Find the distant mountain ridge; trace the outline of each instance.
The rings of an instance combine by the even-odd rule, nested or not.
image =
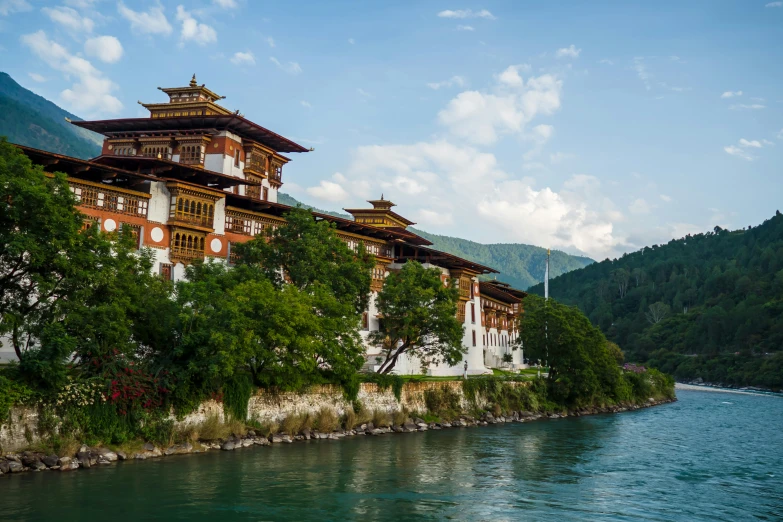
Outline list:
[[[459,238],[434,234],[410,226],[410,230],[432,242],[434,248],[499,270],[498,280],[509,283],[516,288],[524,289],[543,281],[545,271],[546,249],[530,245],[510,243],[506,244],[483,244]],[[581,256],[575,256],[554,249],[551,253],[550,264],[551,278],[595,263],[592,259]],[[337,217],[352,219],[350,215],[318,209],[300,202],[288,194],[280,193],[278,199],[280,203],[295,206],[299,204],[316,211]]]
[[[90,131],[82,129],[68,123],[65,118],[77,121],[82,119],[62,109],[48,100],[22,87],[7,74],[0,71],[0,136],[5,136],[11,142],[57,153],[85,159],[97,156],[100,152],[103,137]]]

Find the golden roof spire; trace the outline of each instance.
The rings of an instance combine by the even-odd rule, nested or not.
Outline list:
[[[190,82],[190,87],[196,87],[198,86],[196,78],[196,74],[194,73]]]

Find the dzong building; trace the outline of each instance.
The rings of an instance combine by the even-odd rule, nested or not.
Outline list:
[[[289,206],[278,203],[278,193],[284,182],[283,170],[293,155],[312,151],[219,105],[223,97],[197,82],[194,76],[186,87],[159,88],[169,99],[144,105],[150,117],[70,122],[105,136],[100,156],[87,161],[21,146],[18,147],[36,164],[42,165],[47,172],[64,172],[87,220],[107,233],[130,228],[141,246],[154,251],[156,272],[175,281],[184,277],[186,265],[195,261],[212,259],[232,264],[232,246],[284,224]],[[354,249],[361,243],[375,256],[369,308],[363,315],[360,327],[365,341],[371,331],[379,329],[374,299],[388,274],[412,259],[440,270],[445,285],[452,279],[459,285],[458,319],[464,324],[464,343],[469,374],[490,373],[493,367],[522,367],[524,353],[510,349],[517,335],[517,320],[525,293],[483,276],[498,272],[492,268],[431,248],[432,243],[408,229],[413,223],[395,211],[395,204],[383,197],[369,202],[370,208],[345,209],[354,217],[350,220],[314,212],[315,217],[335,223],[337,235]],[[451,367],[442,364],[422,368],[417,359],[402,356],[394,369],[399,374],[461,375],[465,361]],[[381,354],[379,348],[366,343],[366,369],[374,369]]]

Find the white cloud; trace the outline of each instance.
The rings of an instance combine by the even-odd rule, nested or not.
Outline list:
[[[95,3],[96,3],[102,0],[65,0],[64,4],[81,9],[86,9],[93,8]]]
[[[729,109],[734,110],[746,109],[757,110],[766,108],[766,106],[762,104],[737,104],[729,106]]]
[[[115,36],[100,36],[88,39],[85,43],[85,53],[89,56],[93,56],[106,63],[114,63],[118,61],[122,58],[124,51],[120,42]]]
[[[180,45],[183,46],[185,42],[192,41],[199,45],[206,45],[217,41],[217,33],[212,27],[206,24],[198,22],[182,5],[178,5],[177,10],[176,19],[182,23],[180,39]]]
[[[274,57],[270,57],[270,61],[276,65],[280,69],[289,74],[295,75],[301,73],[302,69],[297,62],[290,62],[290,61],[285,64],[281,63],[278,59]]]
[[[76,81],[71,88],[62,91],[61,97],[67,103],[78,113],[118,113],[124,105],[110,93],[117,88],[116,84],[107,78],[86,59],[72,54],[64,47],[49,39],[44,31],[39,31],[21,36],[22,43],[30,48],[32,52],[52,68],[61,72],[68,78],[75,77]]]
[[[781,129],[778,133],[776,137],[779,139],[783,140],[783,129]]]
[[[167,35],[172,32],[172,28],[163,12],[163,7],[159,5],[151,7],[147,12],[134,11],[127,7],[121,0],[118,4],[118,11],[120,15],[131,23],[131,29],[135,32],[147,34],[162,34]]]
[[[645,214],[649,214],[651,210],[651,206],[642,198],[638,198],[631,203],[628,208],[631,213],[639,215]]]
[[[583,49],[577,49],[572,43],[569,47],[565,48],[561,48],[557,50],[556,55],[557,58],[578,58],[582,50]]]
[[[270,36],[265,39],[267,43],[270,48],[275,48],[276,46],[276,44],[273,38],[273,37]]]
[[[470,32],[475,31],[475,28],[469,25],[457,25],[456,28],[457,31],[466,31]]]
[[[722,92],[721,98],[726,99],[726,98],[730,98],[738,96],[742,96],[743,92],[741,91],[727,91],[723,93]]]
[[[465,85],[465,81],[464,77],[455,75],[450,78],[450,79],[439,82],[426,83],[426,85],[433,90],[437,90],[441,88],[445,88],[455,86],[461,87]]]
[[[558,164],[563,162],[574,157],[573,154],[565,153],[561,152],[557,152],[550,155],[550,163],[554,164]]]
[[[349,44],[354,45],[355,43],[355,42],[354,38],[349,38],[348,41]]]
[[[491,12],[485,9],[478,11],[474,11],[470,9],[465,10],[445,10],[438,13],[437,16],[443,18],[463,19],[472,18],[480,18],[492,20],[497,19]]]
[[[366,91],[361,88],[357,88],[357,93],[366,98],[373,98],[374,96],[370,93]]]
[[[741,147],[731,145],[724,147],[724,151],[729,154],[734,156],[739,157],[748,161],[753,161],[754,157],[749,154]]]
[[[251,51],[245,52],[237,51],[230,60],[233,64],[238,65],[255,65],[255,57]]]
[[[453,215],[449,212],[438,212],[427,209],[419,209],[417,213],[413,215],[418,225],[422,225],[441,226],[453,224]]]
[[[660,199],[663,201],[668,203],[672,201],[672,198],[669,196],[664,194],[660,194]]]
[[[602,59],[598,62],[601,64],[612,65],[614,65],[614,63],[612,60],[606,59]]]
[[[213,3],[219,7],[226,9],[233,9],[238,8],[238,3],[234,0],[213,0]]]
[[[438,114],[439,121],[454,134],[478,144],[494,144],[502,134],[522,134],[527,124],[540,114],[545,115],[551,114],[559,109],[562,83],[556,76],[549,74],[529,78],[525,83],[519,74],[519,66],[511,66],[496,78],[497,84],[489,92],[473,91],[464,91],[451,100],[447,106]]]
[[[29,77],[36,82],[41,83],[46,82],[47,78],[40,74],[36,73],[28,73]]]
[[[303,107],[307,108],[311,108],[312,106],[310,103],[304,100],[303,100],[299,102]]]
[[[310,187],[306,189],[306,192],[312,196],[325,201],[334,202],[345,201],[349,196],[348,192],[339,184],[331,181],[322,180],[318,186]]]
[[[94,23],[92,19],[86,17],[82,17],[76,10],[68,7],[59,6],[53,8],[45,7],[40,10],[54,22],[61,25],[67,29],[76,33],[91,33],[94,27]]]
[[[761,148],[762,146],[761,142],[757,140],[748,140],[743,138],[739,140],[739,142],[740,146],[744,147]]]
[[[779,7],[783,7],[783,1],[774,1],[776,2],[771,2],[766,4],[765,7],[770,8]]]
[[[0,15],[7,16],[12,13],[23,12],[29,11],[33,9],[32,5],[25,0],[0,0]]]
[[[651,76],[644,61],[644,58],[640,57],[635,57],[633,60],[633,68],[636,72],[639,79],[644,83],[646,90],[651,90],[651,86],[650,82]]]

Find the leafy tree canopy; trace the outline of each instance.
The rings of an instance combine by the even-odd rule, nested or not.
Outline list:
[[[421,360],[423,364],[442,362],[453,365],[460,361],[466,350],[462,345],[463,326],[456,318],[458,291],[455,284],[444,285],[441,279],[441,272],[435,268],[426,268],[416,261],[409,261],[399,270],[390,273],[377,297],[377,309],[381,318],[379,330],[371,334],[371,340],[382,347],[385,358],[379,369],[379,373],[388,373],[393,370],[400,356],[406,353]]]

